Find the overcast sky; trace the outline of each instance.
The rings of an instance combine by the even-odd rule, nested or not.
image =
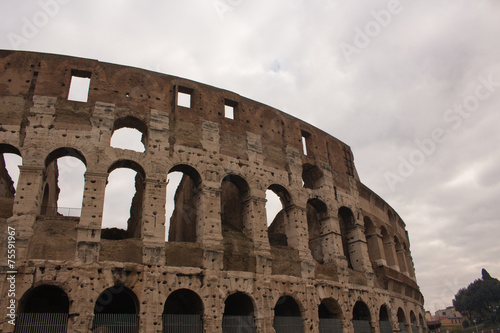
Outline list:
[[[387,201],[405,221],[409,233],[418,282],[426,300],[425,308],[432,311],[450,305],[456,291],[478,278],[483,267],[494,277],[500,277],[500,156],[499,152],[500,98],[500,2],[496,0],[400,0],[343,1],[339,0],[273,0],[102,1],[52,0],[30,1],[0,0],[0,48],[36,51],[70,55],[143,68],[183,77],[233,91],[291,114],[331,134],[351,146],[361,181]]]

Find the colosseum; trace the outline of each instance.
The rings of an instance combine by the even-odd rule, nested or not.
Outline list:
[[[174,76],[88,59],[31,52],[0,50],[0,153],[22,157],[16,190],[3,157],[0,161],[0,231],[2,242],[0,332],[268,332],[426,333],[422,295],[416,282],[408,234],[401,218],[384,200],[360,182],[349,145],[295,117],[232,92]],[[106,228],[102,224],[109,174],[118,169],[134,170],[135,193],[122,228]],[[84,165],[81,206],[72,215],[58,207],[59,188],[58,159],[72,156]],[[110,146],[112,135],[125,127],[141,132],[144,152]],[[175,194],[175,210],[168,222],[166,216],[167,176],[174,171],[183,175]],[[266,216],[267,193],[276,193],[283,208],[270,222]],[[72,81],[90,82],[81,100],[71,96]]]

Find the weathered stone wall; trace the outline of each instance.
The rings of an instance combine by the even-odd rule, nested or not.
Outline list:
[[[290,296],[298,304],[305,332],[319,332],[319,304],[336,304],[345,332],[353,332],[352,318],[357,320],[355,306],[361,302],[367,305],[372,332],[379,332],[380,309],[387,308],[394,332],[399,330],[397,312],[402,309],[408,326],[411,317],[424,318],[423,299],[417,284],[404,223],[388,204],[361,183],[354,167],[352,153],[347,145],[307,123],[268,106],[227,91],[177,77],[86,59],[28,52],[0,51],[0,152],[18,152],[23,159],[15,198],[7,194],[1,199],[13,201],[12,216],[0,220],[2,233],[10,226],[16,228],[16,299],[19,304],[27,301],[22,295],[36,287],[48,285],[60,288],[69,298],[69,332],[90,332],[98,297],[106,289],[117,285],[127,287],[136,297],[141,332],[162,332],[161,318],[167,298],[175,291],[187,289],[196,293],[203,302],[203,324],[205,332],[221,332],[226,298],[236,293],[245,293],[252,301],[257,332],[273,332],[274,310],[281,296]],[[48,177],[56,175],[50,166],[61,156],[77,156],[86,166],[84,193],[80,218],[71,218],[44,211],[44,191]],[[128,230],[122,239],[100,239],[105,189],[109,173],[119,166],[137,170],[136,189]],[[171,228],[177,236],[165,243],[165,206],[167,173],[180,170],[190,177],[181,187]],[[143,133],[144,153],[110,147],[113,131],[125,126],[135,128]],[[268,188],[278,194],[285,206],[268,234],[265,192]],[[68,100],[71,76],[90,77],[87,103]],[[2,266],[0,316],[5,319],[8,287],[4,276],[9,268]],[[178,92],[191,95],[190,107],[178,105]],[[224,105],[234,106],[234,119],[225,118]],[[12,332],[12,327],[4,320],[0,325],[0,332]],[[307,146],[307,155],[302,148],[303,136]],[[425,329],[424,321],[418,321],[419,330]]]

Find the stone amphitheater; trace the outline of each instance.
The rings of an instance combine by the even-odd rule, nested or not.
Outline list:
[[[23,157],[16,190],[2,158],[0,162],[0,225],[1,243],[0,332],[342,332],[347,333],[426,332],[422,295],[416,282],[408,234],[401,218],[384,200],[360,182],[349,145],[297,118],[232,92],[174,76],[88,59],[31,52],[0,50],[0,153]],[[103,228],[102,221],[108,175],[118,168],[135,170],[135,190],[128,219],[121,228]],[[76,217],[58,209],[58,159],[69,156],[79,159],[85,166],[82,204]],[[128,127],[141,132],[145,152],[111,147],[110,141],[115,131]],[[184,175],[175,195],[175,209],[170,221],[166,221],[167,174],[178,171]],[[278,196],[283,207],[272,221],[266,221],[266,195],[270,190]],[[83,101],[71,98],[71,82],[82,79],[90,82]]]

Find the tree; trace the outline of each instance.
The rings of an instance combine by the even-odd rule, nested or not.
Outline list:
[[[475,320],[479,323],[487,319],[496,320],[497,312],[500,311],[500,281],[497,279],[492,277],[484,268],[482,271],[482,279],[477,279],[465,288],[460,289],[455,296],[453,303],[455,309],[468,317],[469,321]]]

